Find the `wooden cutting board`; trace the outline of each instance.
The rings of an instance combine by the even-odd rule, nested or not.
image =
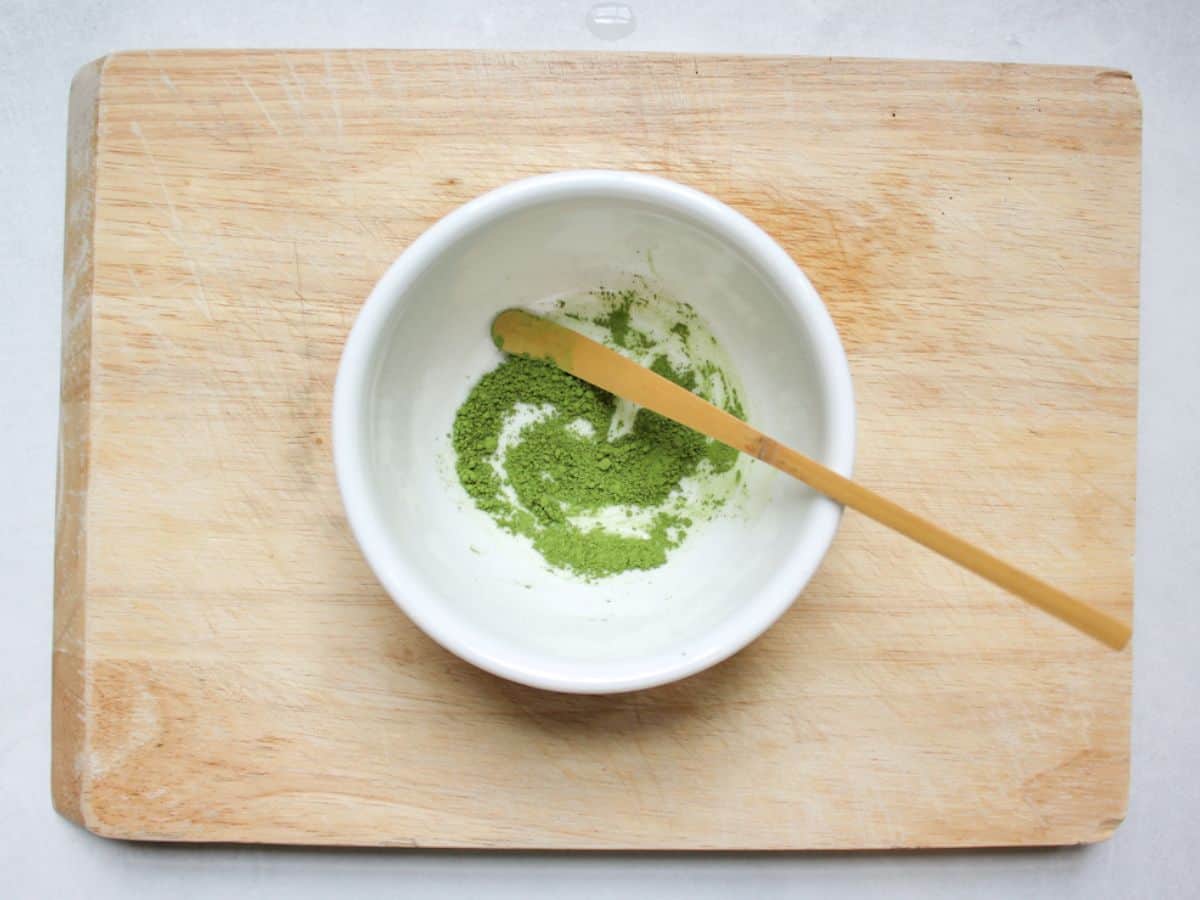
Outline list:
[[[566,697],[506,683],[457,660],[417,631],[377,586],[349,535],[335,488],[328,435],[332,384],[341,346],[359,306],[382,271],[426,226],[470,197],[518,177],[559,169],[602,166],[659,173],[715,194],[766,227],[807,271],[835,317],[851,360],[860,417],[857,473],[866,482],[1116,614],[1132,615],[1140,153],[1140,101],[1128,73],[1100,69],[746,57],[357,51],[132,53],[105,58],[79,73],[71,97],[55,612],[53,783],[57,809],[100,835],[137,839],[517,848],[861,848],[1063,844],[1103,839],[1122,821],[1128,796],[1131,655],[1113,653],[852,513],[814,582],[778,625],[735,659],[682,683],[630,696]]]

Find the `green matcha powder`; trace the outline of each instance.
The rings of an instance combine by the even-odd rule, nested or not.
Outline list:
[[[542,361],[509,356],[476,384],[456,414],[451,435],[458,478],[475,505],[511,533],[527,537],[549,564],[589,580],[664,564],[669,551],[683,541],[698,512],[710,514],[726,502],[728,491],[710,492],[700,504],[689,503],[681,486],[684,479],[695,476],[715,482],[738,463],[738,452],[645,409],[638,409],[627,431],[614,430],[617,398]],[[563,312],[562,317],[598,326],[606,343],[630,351],[657,373],[744,418],[743,408],[726,372],[709,360],[674,363],[665,351],[666,340],[633,325],[637,309],[651,309],[655,296],[632,290],[620,292],[600,291],[590,295],[601,303],[601,312],[585,319],[579,313]],[[667,329],[686,350],[698,325],[695,314],[685,304],[674,304],[693,326],[679,319]],[[579,522],[614,511],[625,519],[639,518],[642,529],[615,531],[594,522]],[[523,405],[529,419],[502,449],[502,433]]]

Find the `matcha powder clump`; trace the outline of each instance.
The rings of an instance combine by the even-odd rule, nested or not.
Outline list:
[[[527,537],[549,564],[590,580],[664,564],[669,551],[684,540],[696,514],[683,480],[719,481],[721,490],[710,491],[698,508],[710,512],[724,504],[723,490],[735,480],[721,477],[738,463],[737,452],[645,409],[637,409],[630,422],[622,418],[617,398],[542,361],[509,356],[477,383],[456,413],[451,435],[459,481],[476,505],[509,532]],[[648,351],[660,349],[647,331],[630,328],[630,298],[603,294],[617,308],[599,316],[600,336],[619,346],[636,332]],[[705,396],[700,368],[671,361],[665,353],[657,353],[644,363],[676,383]],[[733,394],[721,405],[741,411],[741,401]]]

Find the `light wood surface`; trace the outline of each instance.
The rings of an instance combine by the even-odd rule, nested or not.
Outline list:
[[[332,475],[327,422],[340,346],[364,297],[392,259],[435,219],[482,191],[533,172],[598,165],[659,173],[715,194],[766,227],[804,268],[827,303],[850,355],[859,415],[856,476],[916,510],[1127,620],[1132,616],[1140,122],[1138,94],[1126,73],[1095,69],[767,58],[436,52],[199,52],[120,54],[82,71],[73,88],[67,207],[63,403],[55,599],[54,794],[58,809],[99,834],[140,839],[538,848],[864,848],[1076,843],[1110,835],[1127,809],[1131,654],[1107,651],[905,539],[850,517],[802,599],[764,637],[728,662],[677,685],[616,698],[554,695],[503,682],[455,659],[420,634],[378,588],[347,531]]]
[[[490,327],[495,342],[507,352],[547,360],[567,372],[614,395],[673,420],[797,478],[828,497],[887,526],[1051,614],[1117,651],[1125,647],[1131,635],[1129,626],[1114,617],[1009,564],[991,554],[773,438],[699,396],[609,348],[573,330],[516,307],[500,313]]]

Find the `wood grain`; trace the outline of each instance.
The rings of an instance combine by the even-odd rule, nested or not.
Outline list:
[[[1099,648],[900,537],[849,519],[802,600],[762,639],[727,663],[677,685],[621,697],[557,696],[503,682],[458,661],[418,633],[376,585],[348,534],[334,484],[327,435],[332,381],[342,343],[360,303],[389,262],[431,222],[479,192],[536,171],[602,166],[660,173],[715,194],[766,227],[805,269],[829,306],[850,355],[859,411],[858,477],[1030,570],[1054,572],[1061,586],[1128,620],[1132,609],[1141,105],[1128,74],[1099,69],[771,58],[358,51],[137,53],[110,57],[81,72],[73,88],[68,196],[63,395],[55,608],[54,797],[60,811],[101,835],[141,839],[486,847],[829,849],[1074,843],[1105,838],[1124,817],[1128,781],[1130,656]]]

